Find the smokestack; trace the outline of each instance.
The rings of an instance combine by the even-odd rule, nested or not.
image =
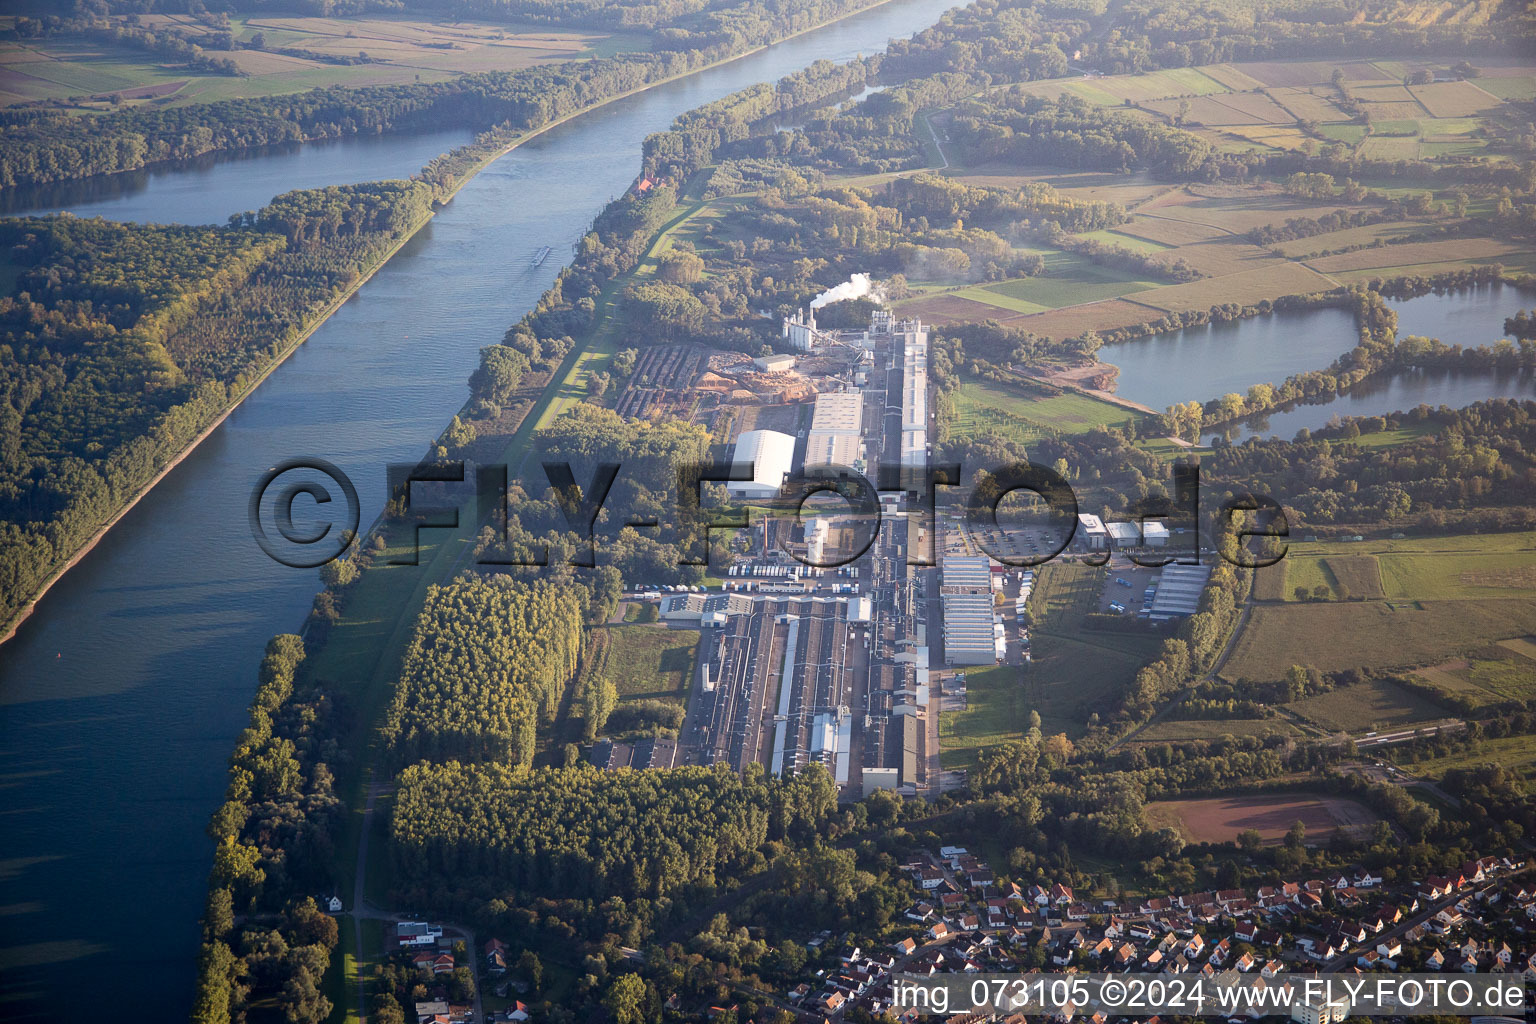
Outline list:
[[[870,275],[866,273],[855,273],[845,282],[816,296],[809,305],[812,311],[830,303],[872,296],[879,302],[880,297],[874,288]]]

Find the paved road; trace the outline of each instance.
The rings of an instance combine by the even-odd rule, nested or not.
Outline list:
[[[1529,873],[1530,868],[1525,871],[1500,876],[1473,889],[1460,892],[1436,902],[1413,917],[1407,918],[1392,928],[1372,938],[1378,943],[1400,937],[1413,927],[1429,920],[1442,910],[1454,905],[1462,900],[1482,893],[1502,882]],[[1335,972],[1344,970],[1354,965],[1363,949],[1337,956],[1319,969],[1324,972]],[[1375,949],[1368,938],[1366,948]]]

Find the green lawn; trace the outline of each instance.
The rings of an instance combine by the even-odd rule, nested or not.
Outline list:
[[[941,761],[944,769],[972,769],[979,763],[979,754],[987,748],[1023,737],[1032,705],[1026,697],[1023,673],[1028,670],[1013,666],[1001,665],[968,670],[966,682],[967,708],[963,711],[941,713],[940,722]]]
[[[1436,429],[1432,423],[1406,425],[1400,428],[1360,435],[1354,442],[1365,448],[1372,449],[1388,448],[1415,440],[1433,433]]]
[[[951,429],[955,435],[968,437],[995,430],[1020,440],[1040,435],[1042,428],[1071,433],[1084,433],[1098,426],[1123,424],[1142,416],[1135,411],[1076,392],[1058,391],[1029,384],[966,379],[955,393]]]
[[[604,676],[613,681],[622,698],[685,698],[694,672],[699,633],[689,630],[673,630],[661,625],[627,624],[603,627],[610,637],[607,659],[602,671]]]
[[[1165,438],[1141,438],[1134,443],[1133,447],[1139,448],[1160,459],[1167,461],[1190,455],[1192,451],[1204,450],[1199,448],[1192,449]]]

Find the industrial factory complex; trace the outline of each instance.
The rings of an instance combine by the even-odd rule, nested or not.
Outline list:
[[[938,717],[945,700],[963,700],[966,668],[1007,664],[1021,674],[1032,670],[1027,610],[1035,574],[982,553],[964,520],[924,508],[916,493],[925,483],[935,425],[929,378],[929,334],[923,324],[876,310],[867,329],[829,332],[817,326],[813,309],[783,320],[784,353],[733,364],[689,362],[707,383],[728,377],[758,389],[721,390],[712,427],[730,423],[731,499],[771,508],[791,476],[857,473],[874,482],[875,467],[900,466],[900,489],[880,491],[879,520],[873,532],[849,514],[760,515],[741,533],[716,587],[679,587],[632,595],[656,602],[659,620],[668,627],[699,632],[684,721],[675,736],[597,744],[592,760],[609,770],[724,763],[739,772],[755,763],[770,774],[790,773],[821,763],[847,795],[860,796],[882,788],[908,793],[938,792],[947,786],[938,756]],[[1193,613],[1210,570],[1197,566],[1167,566],[1136,614],[1145,620]],[[1108,548],[1167,544],[1162,523],[1108,524],[1085,514],[1077,524],[1074,548],[1085,556]],[[690,389],[685,381],[658,375],[647,384],[647,402],[680,402]],[[916,556],[923,550],[942,552],[935,566]]]

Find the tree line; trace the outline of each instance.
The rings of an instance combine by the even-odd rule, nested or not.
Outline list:
[[[691,886],[713,886],[720,874],[745,861],[771,838],[785,838],[819,826],[836,806],[835,786],[820,768],[784,780],[737,774],[726,767],[683,767],[664,772],[635,771],[608,773],[586,766],[538,769],[500,764],[413,765],[401,773],[391,826],[391,846],[396,865],[410,884],[431,884],[434,879],[499,881],[523,892],[600,901],[609,897],[658,899]]]
[[[334,794],[330,760],[345,756],[336,742],[340,725],[332,697],[297,676],[306,653],[300,636],[280,634],[267,644],[248,726],[240,735],[231,762],[225,800],[207,827],[216,845],[202,925],[203,936],[192,1018],[198,1024],[223,1024],[243,1017],[249,1007],[265,1003],[278,1006],[293,1024],[319,1024],[333,1008],[320,987],[337,939],[337,921],[320,911],[308,893],[334,891],[335,880],[327,876],[343,805]]]
[[[329,302],[356,282],[427,209],[420,184],[388,183],[281,195],[265,213],[242,215],[239,227],[146,226],[64,216],[3,221],[0,234],[17,269],[10,293],[0,298],[0,620],[13,616],[56,569],[297,340]],[[294,229],[290,239],[265,228]]]
[[[861,0],[795,0],[770,7],[759,0],[742,0],[738,5],[712,8],[682,26],[661,31],[648,51],[499,72],[464,75],[445,82],[353,88],[327,86],[296,95],[234,99],[174,107],[135,107],[84,117],[32,108],[0,112],[0,187],[44,183],[135,169],[154,163],[258,146],[427,127],[462,126],[490,133],[457,157],[427,166],[425,178],[439,188],[452,188],[464,172],[523,133],[615,95],[700,67],[864,6]]]

